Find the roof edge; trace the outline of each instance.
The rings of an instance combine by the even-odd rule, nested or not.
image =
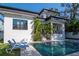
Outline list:
[[[39,15],[45,10],[57,13],[61,13],[56,11],[55,11],[43,8],[40,12]]]
[[[37,12],[35,12],[27,10],[17,8],[13,7],[5,6],[0,5],[0,8],[4,8],[14,10],[25,12],[36,14],[40,14]]]

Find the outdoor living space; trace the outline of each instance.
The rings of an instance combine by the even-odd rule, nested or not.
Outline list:
[[[11,9],[13,8],[7,9],[5,8],[7,7],[2,7],[4,8],[0,8],[0,12],[3,17],[3,22],[4,20],[3,25],[4,23],[3,27],[4,25],[3,32],[4,30],[3,36],[4,36],[2,41],[1,39],[0,48],[0,52],[1,50],[0,55],[5,56],[22,56],[20,55],[25,56],[27,55],[27,57],[29,52],[31,56],[32,54],[32,56],[35,55],[40,55],[40,53],[36,51],[36,49],[30,46],[32,46],[32,45],[28,43],[32,40],[31,37],[32,36],[31,33],[33,29],[32,28],[33,23],[32,25],[33,19],[33,17],[36,17],[38,15],[35,13],[33,14],[32,12],[28,13],[30,12],[25,12],[25,14],[23,10],[23,12],[15,10]],[[25,50],[26,52],[28,50],[29,50],[27,54],[27,52],[25,54]],[[19,13],[20,12],[22,13]],[[21,42],[22,41],[24,42]],[[26,49],[27,47],[27,50]]]
[[[64,44],[65,41],[65,37],[62,36],[65,36],[65,33],[64,30],[66,30],[64,29],[65,26],[64,26],[65,20],[62,21],[60,21],[60,19],[57,18],[50,18],[50,19],[48,19],[47,21],[41,23],[43,23],[43,25],[50,24],[49,26],[47,25],[48,26],[48,28],[51,28],[51,30],[50,31],[51,33],[47,32],[44,30],[45,28],[43,28],[43,33],[39,34],[42,35],[42,38],[41,39],[34,40],[32,42],[30,42],[31,45],[30,45],[30,49],[28,48],[28,50],[26,49],[26,51],[30,50],[28,55],[31,55],[32,53],[33,52],[33,55],[36,55],[37,56],[39,55],[40,56],[40,55],[44,55],[44,54],[42,54],[44,52],[42,51],[42,53],[40,53],[40,50],[43,50],[41,48],[44,47],[47,50],[47,49],[53,49],[54,47],[50,48],[51,45],[57,45],[60,44],[63,45],[64,48],[64,45],[63,44]],[[46,55],[53,55],[53,54],[49,53],[46,54]],[[47,35],[49,34],[50,36],[45,36],[45,31]],[[44,45],[49,46],[49,47],[42,46],[43,43]],[[21,55],[27,55],[27,52]],[[52,50],[45,51],[47,52],[49,51],[49,52],[51,51],[53,52]],[[31,52],[31,49],[33,49],[32,52]],[[33,50],[37,50],[33,52]],[[55,19],[58,19],[58,20],[55,20]],[[21,52],[23,52],[22,50]],[[60,51],[62,53],[62,51]],[[35,37],[36,38],[36,36]],[[61,38],[59,39],[59,38]],[[38,20],[39,20],[39,19]],[[59,21],[58,20],[59,20]],[[38,25],[38,24],[37,24]],[[40,25],[39,25],[40,26]],[[42,28],[42,27],[41,27]],[[47,34],[48,33],[48,34]],[[44,36],[43,35],[44,35]],[[31,52],[31,53],[30,52]],[[35,53],[35,54],[34,54]]]
[[[22,10],[21,11],[17,9],[8,7],[8,8],[4,6],[0,6],[3,8],[0,8],[0,13],[4,16],[3,21],[4,19],[4,37],[3,42],[7,44],[8,44],[9,47],[7,49],[7,46],[4,50],[8,53],[12,53],[13,52],[15,56],[17,52],[18,54],[23,56],[24,55],[29,55],[27,54],[32,55],[42,55],[34,46],[36,43],[38,46],[38,42],[39,44],[42,43],[48,43],[52,44],[50,43],[54,41],[60,41],[58,42],[64,41],[65,36],[64,32],[65,34],[64,30],[65,30],[64,26],[65,20],[61,20],[61,18],[55,16],[54,18],[53,16],[45,19],[43,19],[40,17],[39,17],[37,13],[30,12]],[[16,50],[18,48],[20,49],[14,53],[13,50]],[[43,9],[42,13],[44,11]],[[34,28],[32,27],[35,26]],[[46,11],[48,11],[47,9]]]
[[[6,12],[4,12],[4,9],[1,9],[1,13],[4,15],[4,43],[9,43],[9,44],[11,47],[5,49],[3,49],[6,50],[7,53],[10,53],[13,52],[15,56],[17,52],[19,55],[22,55],[22,56],[25,55],[26,56],[26,55],[41,55],[40,52],[33,45],[37,43],[38,44],[38,43],[46,43],[49,42],[49,43],[55,40],[57,40],[60,41],[60,39],[64,40],[64,37],[62,37],[62,36],[65,36],[63,35],[64,34],[64,28],[63,28],[64,27],[64,23],[65,21],[58,21],[58,20],[55,20],[55,18],[54,17],[51,18],[50,16],[50,19],[47,19],[47,21],[45,20],[42,22],[42,19],[38,18],[33,19],[33,17],[39,16],[37,14],[34,14],[32,15],[29,13],[31,16],[28,15],[26,14],[26,15],[23,15],[21,14],[21,15],[14,13],[13,12],[9,11],[10,9],[8,9],[8,11],[6,10]],[[40,32],[40,34],[38,33],[38,34],[36,33],[37,35],[32,38],[35,38],[33,41],[31,36],[32,36],[32,31],[33,31],[33,29],[32,26],[34,25],[32,24],[33,20],[36,20],[37,19],[37,22],[40,22],[40,23],[47,23],[48,26],[47,28],[49,28],[50,29],[49,32],[45,30],[44,29],[47,29],[45,28],[46,27],[46,24],[44,24],[44,28],[43,27],[39,27],[41,31],[43,29],[44,33],[42,34],[42,32]],[[18,52],[16,51],[16,53],[13,52],[13,50],[15,50],[16,48],[19,48]],[[53,29],[55,27],[55,31],[54,32],[55,35],[53,36]],[[40,35],[40,37],[36,38],[38,34]],[[37,26],[41,26],[41,25],[39,25],[39,23],[37,24]],[[29,16],[28,19],[27,16]],[[44,35],[41,37],[41,35]],[[60,39],[58,39],[58,36]],[[9,14],[8,12],[10,12]],[[58,19],[57,17],[56,19]],[[61,33],[59,33],[60,31]],[[57,33],[56,35],[55,33]],[[27,36],[27,34],[29,35]],[[53,26],[53,25],[55,25]],[[45,35],[45,34],[47,34]],[[60,34],[62,34],[60,35]],[[47,37],[45,38],[45,37]],[[31,19],[32,19],[32,20]],[[39,20],[40,20],[40,21]],[[35,22],[36,23],[36,22]],[[56,27],[55,26],[56,26]],[[35,28],[35,27],[34,27]],[[62,28],[63,28],[63,29]],[[37,29],[38,30],[38,29]],[[34,33],[35,34],[35,33]],[[51,33],[52,33],[52,34]],[[57,37],[56,37],[57,36]],[[61,36],[61,37],[60,36]],[[40,38],[41,37],[41,38]],[[40,39],[39,38],[40,38]],[[9,51],[10,50],[10,51]]]
[[[1,56],[70,56],[68,55],[72,56],[73,55],[78,56],[79,54],[79,35],[78,30],[79,32],[78,24],[79,26],[79,21],[75,20],[70,20],[70,19],[65,17],[66,16],[62,16],[62,14],[58,11],[56,10],[58,9],[49,8],[47,9],[43,9],[39,12],[35,12],[22,9],[12,7],[4,6],[0,6],[0,13],[3,17],[0,22],[1,22],[0,25],[0,53]],[[71,19],[76,19],[77,18],[73,18]],[[1,30],[2,29],[4,30]]]
[[[0,56],[41,56],[41,54],[31,44],[29,44],[29,47],[26,47],[26,48],[18,48],[18,47],[13,49],[12,51],[11,50],[9,50],[9,48],[11,48],[11,46],[8,44],[4,44],[3,41],[0,40]],[[8,49],[8,50],[7,50]]]

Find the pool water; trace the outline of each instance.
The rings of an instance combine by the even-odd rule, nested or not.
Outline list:
[[[41,43],[36,43],[32,45],[35,47],[35,48],[41,55],[46,56],[64,56],[75,52],[79,51],[79,43],[69,42],[65,41],[61,42],[57,41],[52,41],[54,42]]]

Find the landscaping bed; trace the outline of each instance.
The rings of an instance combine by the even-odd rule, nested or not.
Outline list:
[[[14,49],[11,53],[7,53],[6,50],[7,49],[10,47],[8,44],[0,43],[0,56],[20,56],[20,49]]]
[[[0,39],[0,43],[3,43],[3,39]]]

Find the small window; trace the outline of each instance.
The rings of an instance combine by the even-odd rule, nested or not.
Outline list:
[[[13,19],[13,29],[23,30],[27,30],[27,20],[25,20]]]
[[[46,18],[46,14],[44,13],[40,16],[42,18]]]

